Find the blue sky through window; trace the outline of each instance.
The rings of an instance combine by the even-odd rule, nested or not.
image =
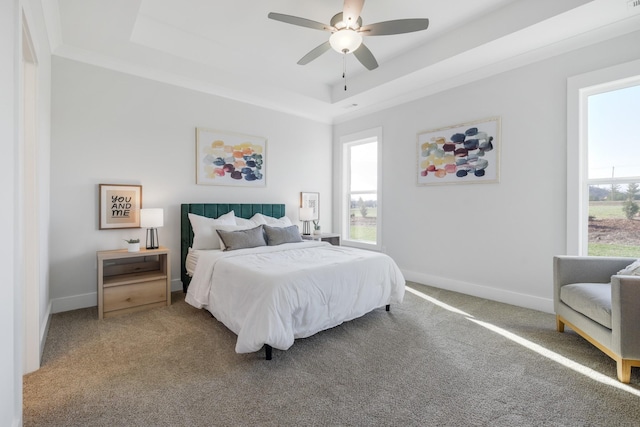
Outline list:
[[[588,101],[588,145],[589,149],[588,162],[588,179],[640,177],[640,85],[589,96]]]

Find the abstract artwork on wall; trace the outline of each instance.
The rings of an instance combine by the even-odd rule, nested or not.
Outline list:
[[[201,128],[196,128],[196,183],[207,185],[220,185],[252,187],[264,187],[266,183],[265,175],[266,157],[266,139],[261,137]]]
[[[418,163],[417,184],[422,185],[471,183],[494,183],[499,182],[500,117],[493,117],[487,119],[431,130],[418,134],[417,139]]]
[[[140,228],[140,210],[142,206],[142,185],[99,184],[99,229]]]

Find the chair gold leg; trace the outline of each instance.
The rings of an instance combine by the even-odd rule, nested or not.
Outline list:
[[[620,382],[625,383],[630,383],[631,371],[632,366],[631,361],[624,359],[616,359],[617,367],[617,375]]]
[[[565,325],[558,315],[556,315],[556,328],[558,332],[564,332],[564,327]]]

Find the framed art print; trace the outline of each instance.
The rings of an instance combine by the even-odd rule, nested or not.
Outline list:
[[[140,228],[140,210],[142,206],[142,185],[99,184],[99,230],[107,229]]]
[[[501,141],[500,134],[500,117],[494,117],[486,119],[436,129],[417,134],[417,156],[418,160],[417,185],[480,183],[499,183],[499,154]]]
[[[223,185],[241,187],[264,187],[266,183],[266,138],[203,128],[196,128],[196,183],[206,185]]]
[[[319,220],[319,192],[301,192],[300,199],[301,199],[300,206],[302,208],[312,208],[312,216],[311,220],[315,221]]]

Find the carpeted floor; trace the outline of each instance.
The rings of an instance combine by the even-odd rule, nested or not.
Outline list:
[[[235,335],[203,310],[197,310],[185,303],[183,293],[174,293],[172,306],[100,321],[95,307],[53,315],[41,369],[24,377],[24,426],[155,426],[330,425],[363,426],[640,426],[640,371],[634,367],[630,386],[617,383],[615,363],[570,330],[563,334],[557,333],[552,315],[411,283],[411,287],[424,295],[407,292],[404,303],[387,312],[382,309],[309,338],[299,340],[287,351],[274,350],[273,361],[264,361],[264,353],[235,354]]]

